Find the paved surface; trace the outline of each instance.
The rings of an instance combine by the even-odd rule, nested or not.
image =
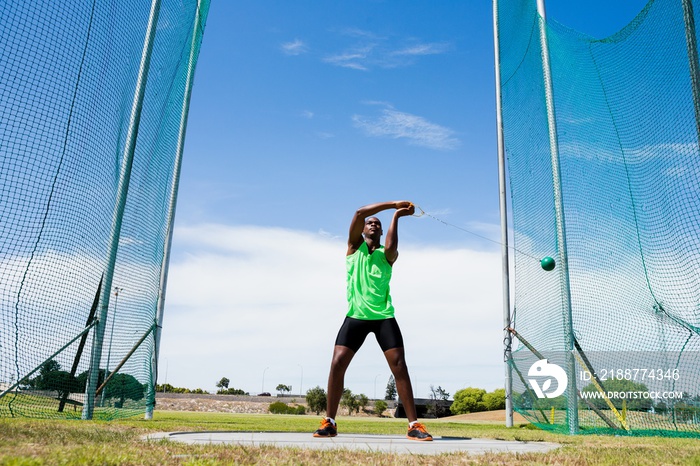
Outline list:
[[[230,444],[252,446],[269,446],[308,449],[349,449],[401,453],[433,455],[444,453],[463,452],[474,454],[482,454],[488,452],[504,452],[535,453],[546,452],[558,448],[560,444],[545,442],[531,442],[455,437],[435,437],[432,442],[409,441],[405,436],[345,434],[332,438],[315,438],[308,433],[268,432],[171,432],[147,435],[146,439],[155,440],[165,439],[192,444]]]

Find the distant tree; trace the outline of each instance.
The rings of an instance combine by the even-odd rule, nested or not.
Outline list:
[[[231,387],[227,389],[221,389],[217,391],[217,394],[224,395],[244,395],[249,396],[249,392],[246,392],[241,389],[238,389]]]
[[[61,370],[61,366],[57,361],[50,359],[43,364],[40,369],[39,375],[35,378],[28,381],[30,386],[40,390],[56,391],[59,399],[67,398],[70,393],[75,393],[83,391],[84,389],[79,380],[68,372]]]
[[[442,417],[446,414],[447,410],[441,402],[449,399],[450,394],[448,393],[440,386],[436,388],[431,385],[430,388],[431,393],[430,396],[430,401],[427,407],[427,413],[436,417],[437,418]]]
[[[348,411],[348,415],[352,415],[353,412],[359,412],[358,402],[357,396],[352,393],[350,389],[344,387],[340,402],[340,406],[345,407]]]
[[[384,412],[388,407],[387,403],[383,400],[378,400],[374,402],[374,413],[380,417],[382,417]]]
[[[292,387],[288,385],[282,384],[278,384],[276,388],[276,389],[280,394],[286,392],[286,393],[290,393],[292,389]]]
[[[454,400],[449,410],[454,414],[463,414],[472,412],[483,411],[486,409],[483,402],[483,398],[486,393],[486,390],[472,387],[467,387],[456,392],[454,396]]]
[[[369,402],[369,398],[365,394],[361,394],[357,395],[353,394],[350,389],[345,388],[340,401],[340,405],[344,407],[348,410],[348,414],[351,415],[354,413],[359,413],[359,411],[367,406]]]
[[[357,402],[358,408],[364,411],[369,403],[369,399],[365,394],[361,394],[357,396]]]
[[[84,389],[78,379],[70,374],[68,371],[56,370],[54,371],[46,372],[41,378],[37,386],[38,389],[43,390],[55,390],[58,394],[58,398],[68,397],[69,393],[75,393],[80,392]]]
[[[40,369],[40,376],[46,374],[50,372],[60,371],[61,367],[59,363],[53,359],[50,359],[43,364]]]
[[[679,420],[690,423],[696,423],[698,418],[700,415],[700,407],[694,406],[689,403],[693,403],[692,399],[688,398],[691,401],[687,402],[679,402],[674,405],[674,410],[677,420]]]
[[[167,384],[157,384],[156,386],[156,390],[157,392],[166,393],[174,393],[175,391],[175,387],[170,384],[165,383]]]
[[[78,375],[77,378],[81,385],[81,391],[85,391],[87,383],[89,373],[90,372],[86,370]],[[99,369],[98,375],[97,386],[101,386],[105,379],[105,369]]]
[[[659,401],[654,407],[655,412],[659,414],[665,414],[668,410],[669,409],[667,404],[663,401]]]
[[[393,375],[391,375],[388,381],[386,388],[385,400],[396,400],[397,394],[397,392],[395,380]]]
[[[218,388],[223,389],[228,389],[230,381],[228,378],[224,377],[216,384],[217,389]]]
[[[249,393],[245,392],[241,389],[237,389],[232,387],[229,387],[230,381],[227,377],[223,377],[216,385],[219,389],[215,394],[224,395],[249,395]],[[193,392],[188,390],[187,393],[199,393],[197,392]],[[200,388],[200,392],[203,392]]]
[[[309,390],[308,390],[305,397],[307,405],[310,411],[311,411],[318,415],[321,412],[326,410],[327,399],[327,395],[324,389],[319,386],[317,386]]]
[[[118,408],[122,408],[126,399],[130,399],[136,401],[140,400],[144,398],[145,385],[141,384],[136,378],[129,374],[117,373],[108,381],[105,390],[105,396],[108,398],[116,398],[119,400],[115,402],[114,406]]]
[[[23,384],[29,385],[30,387],[35,388],[41,390],[50,390],[47,388],[41,388],[46,385],[41,381],[49,374],[60,371],[61,367],[59,363],[53,359],[50,359],[43,364],[40,368],[39,373],[35,378],[29,379],[25,377],[23,380]]]

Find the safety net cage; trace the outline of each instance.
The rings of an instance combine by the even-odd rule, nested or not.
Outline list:
[[[0,259],[0,417],[113,419],[153,410],[159,325],[170,236],[190,91],[209,5],[208,0],[98,1],[9,0],[0,3]]]
[[[698,144],[700,105],[695,3],[690,0],[651,0],[625,28],[605,39],[589,37],[548,19],[535,0],[495,0],[503,139],[508,168],[514,256],[514,304],[512,314],[512,356],[508,365],[512,382],[512,402],[515,410],[540,427],[568,433],[609,433],[630,435],[700,436],[700,153]],[[549,272],[539,260],[551,256],[556,264]]]

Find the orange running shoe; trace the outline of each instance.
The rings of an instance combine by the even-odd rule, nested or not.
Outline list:
[[[329,420],[323,417],[320,428],[315,431],[313,435],[315,437],[335,437],[337,434],[337,425],[335,425]]]
[[[427,431],[424,425],[417,422],[413,424],[413,426],[408,428],[407,438],[411,440],[424,441],[432,441],[433,437]]]

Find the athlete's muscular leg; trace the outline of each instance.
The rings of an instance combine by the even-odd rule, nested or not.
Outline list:
[[[398,395],[403,405],[409,422],[417,421],[417,416],[410,377],[405,360],[403,347],[389,349],[384,353],[395,380]]]
[[[346,370],[355,354],[353,350],[345,346],[335,345],[328,381],[326,416],[335,419],[338,407],[344,388],[344,377]]]

